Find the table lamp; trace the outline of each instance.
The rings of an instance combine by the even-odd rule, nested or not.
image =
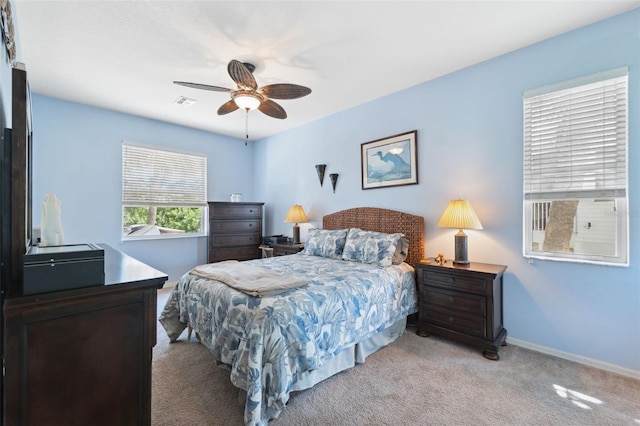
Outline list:
[[[471,205],[467,200],[451,200],[438,223],[439,227],[459,229],[459,231],[455,236],[455,256],[454,265],[469,266],[470,264],[467,257],[467,236],[462,229],[483,229],[479,220]]]
[[[285,218],[284,223],[296,223],[293,227],[293,244],[300,244],[300,229],[297,223],[304,223],[308,222],[307,217],[301,205],[293,205],[289,210]]]

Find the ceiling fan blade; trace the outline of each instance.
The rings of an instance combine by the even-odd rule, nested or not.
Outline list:
[[[273,84],[261,88],[260,91],[270,98],[277,99],[295,99],[303,97],[311,93],[311,89],[307,88],[308,87],[292,84]]]
[[[217,112],[218,115],[224,115],[234,111],[238,109],[238,107],[234,100],[231,100],[221,105]]]
[[[271,117],[281,119],[286,119],[287,115],[284,109],[278,104],[270,99],[265,99],[258,107],[258,109],[265,114]]]
[[[239,61],[235,60],[231,60],[228,65],[228,72],[231,77],[240,87],[254,90],[257,88],[257,84],[251,72]]]
[[[173,83],[184,86],[192,88],[212,91],[225,92],[230,92],[233,90],[227,88],[216,86],[188,82],[178,81],[174,81]]]

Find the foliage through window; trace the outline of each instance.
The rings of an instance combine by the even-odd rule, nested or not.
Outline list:
[[[205,235],[205,227],[207,167],[206,156],[123,142],[122,149],[122,185],[123,239],[164,238],[168,237]]]
[[[627,67],[525,92],[523,101],[524,135],[524,252],[525,257],[619,265],[628,265],[627,126],[628,108]]]

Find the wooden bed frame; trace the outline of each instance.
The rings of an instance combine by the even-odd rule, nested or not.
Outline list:
[[[412,266],[421,259],[424,259],[424,232],[425,226],[423,217],[393,210],[369,207],[362,207],[348,209],[323,216],[323,229],[335,230],[335,229],[358,228],[369,231],[389,233],[402,232],[409,241],[409,249],[407,258],[405,262]]]

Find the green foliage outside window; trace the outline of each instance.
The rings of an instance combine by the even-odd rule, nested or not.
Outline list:
[[[193,207],[157,207],[156,212],[155,223],[149,223],[150,216],[149,207],[124,207],[124,228],[134,225],[149,224],[155,225],[159,227],[184,231],[186,233],[196,233],[202,231],[202,212],[201,208]]]

